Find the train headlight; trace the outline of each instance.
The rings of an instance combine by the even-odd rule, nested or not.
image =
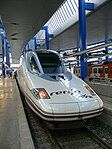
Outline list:
[[[96,95],[94,91],[87,85],[85,87],[93,97],[94,96]]]
[[[48,94],[44,88],[35,88],[37,89],[33,89],[32,92],[32,93],[36,98],[41,99],[50,99],[49,95]]]

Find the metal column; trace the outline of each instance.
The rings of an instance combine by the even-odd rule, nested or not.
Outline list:
[[[53,34],[49,34],[48,30],[48,26],[43,26],[41,30],[45,30],[45,43],[47,51],[49,48],[49,40],[50,38],[54,38],[54,35]]]
[[[2,36],[2,56],[3,60],[2,65],[2,72],[4,79],[5,77],[5,68],[4,55],[4,36],[2,34],[1,38]]]
[[[108,54],[108,47],[105,47],[105,54]],[[105,59],[107,63],[109,60],[109,56],[106,56],[106,59]],[[105,42],[106,43],[109,41],[106,39]]]
[[[86,50],[87,47],[86,42],[87,38],[86,40],[86,19],[85,10],[92,10],[90,11],[94,10],[94,4],[92,3],[85,3],[85,0],[79,0],[79,24],[80,38],[80,42],[81,44],[80,49],[81,51]],[[87,56],[86,54],[82,54],[80,58],[81,70],[81,78],[84,80],[87,76]]]
[[[79,24],[80,38],[80,44],[81,42],[80,50],[82,51],[86,49],[86,22],[85,7],[85,0],[79,0]],[[86,54],[82,54],[80,58],[81,70],[81,78],[84,80],[86,78],[87,74],[87,58]]]
[[[48,51],[49,47],[49,39],[48,26],[43,26],[41,30],[45,30],[45,42],[46,48]]]
[[[6,43],[6,63],[10,68],[10,54],[9,56],[10,50],[10,46],[7,40],[8,39],[5,39]]]

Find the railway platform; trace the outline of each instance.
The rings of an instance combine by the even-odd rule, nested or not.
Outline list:
[[[20,99],[20,96],[18,88],[16,84],[16,80],[15,79],[7,78],[0,78],[0,149],[34,149],[34,145],[32,140],[30,131],[28,125],[23,108],[22,103]]]

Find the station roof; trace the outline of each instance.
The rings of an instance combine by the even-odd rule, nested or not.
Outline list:
[[[40,29],[48,20],[62,3],[65,0],[54,0],[56,1],[50,0],[9,0],[1,0],[0,3],[0,12],[1,18],[3,22],[5,28],[6,34],[10,43],[11,43],[11,52],[13,57],[15,58],[19,58],[21,54],[22,50],[21,49],[23,48],[24,44],[28,42]]]
[[[112,11],[111,6],[112,8],[112,1],[110,0],[104,0],[106,1],[99,1],[103,3],[100,3],[100,5],[96,5],[96,2],[95,5],[95,10],[89,14],[88,15],[86,20],[87,22],[87,45],[89,45],[93,43],[95,43],[97,44],[98,42],[105,41],[109,39],[111,39],[112,41],[112,21],[111,17]],[[72,47],[76,47],[79,46],[80,41],[79,36],[79,32],[78,23],[77,21],[74,25],[70,26],[68,30],[63,31],[63,33],[56,36],[56,38],[51,41],[51,45],[54,50],[56,48],[54,47],[59,47],[61,49],[67,49]]]
[[[40,33],[39,31],[43,25],[47,25],[49,28],[49,32],[50,34],[54,34],[57,38],[53,40],[55,45],[56,44],[62,44],[61,48],[66,48],[62,46],[64,41],[65,44],[66,41],[71,40],[72,44],[70,45],[71,47],[77,45],[78,27],[77,28],[78,14],[78,0],[54,0],[56,1],[50,0],[18,0],[20,1],[12,0],[1,0],[0,9],[1,18],[2,18],[5,28],[6,34],[11,44],[11,50],[13,58],[19,58],[22,51],[23,46],[36,34],[41,40],[42,37],[43,39],[41,31]],[[93,12],[87,20],[88,42],[91,43],[91,42],[103,38],[103,40],[108,33],[109,35],[110,26],[112,26],[112,21],[107,18],[111,18],[111,14],[111,10],[109,6],[105,6],[105,8],[100,10],[100,12],[98,9]],[[95,4],[95,9],[100,7],[100,5],[109,0],[84,0],[87,2],[91,2]],[[70,31],[66,32],[59,37],[57,35],[64,31],[72,25],[75,24]],[[107,25],[107,21],[109,22],[108,27]],[[107,16],[107,11],[109,11],[110,13],[109,12]],[[88,11],[87,14],[89,13]],[[74,32],[74,37],[73,35]]]
[[[78,15],[79,4],[78,0],[65,0],[64,2],[58,9],[54,14],[48,21],[45,25],[46,26],[48,26],[49,32],[49,34],[53,34],[54,36],[54,37],[61,33],[74,24],[79,20],[79,13]],[[108,0],[85,0],[85,2],[93,3],[95,8],[95,9],[99,7],[102,4]],[[40,40],[38,39],[42,39],[46,38],[44,37],[45,35],[43,30],[41,30],[36,34],[38,41],[39,42],[41,43],[39,44],[43,44],[44,42],[44,40]],[[86,15],[92,12],[90,11],[86,11]]]

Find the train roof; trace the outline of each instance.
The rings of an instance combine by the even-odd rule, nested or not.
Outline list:
[[[90,67],[94,67],[97,66],[95,67],[99,66],[106,65],[109,65],[107,64],[112,65],[112,61],[108,62],[105,62],[97,64],[87,65]]]

